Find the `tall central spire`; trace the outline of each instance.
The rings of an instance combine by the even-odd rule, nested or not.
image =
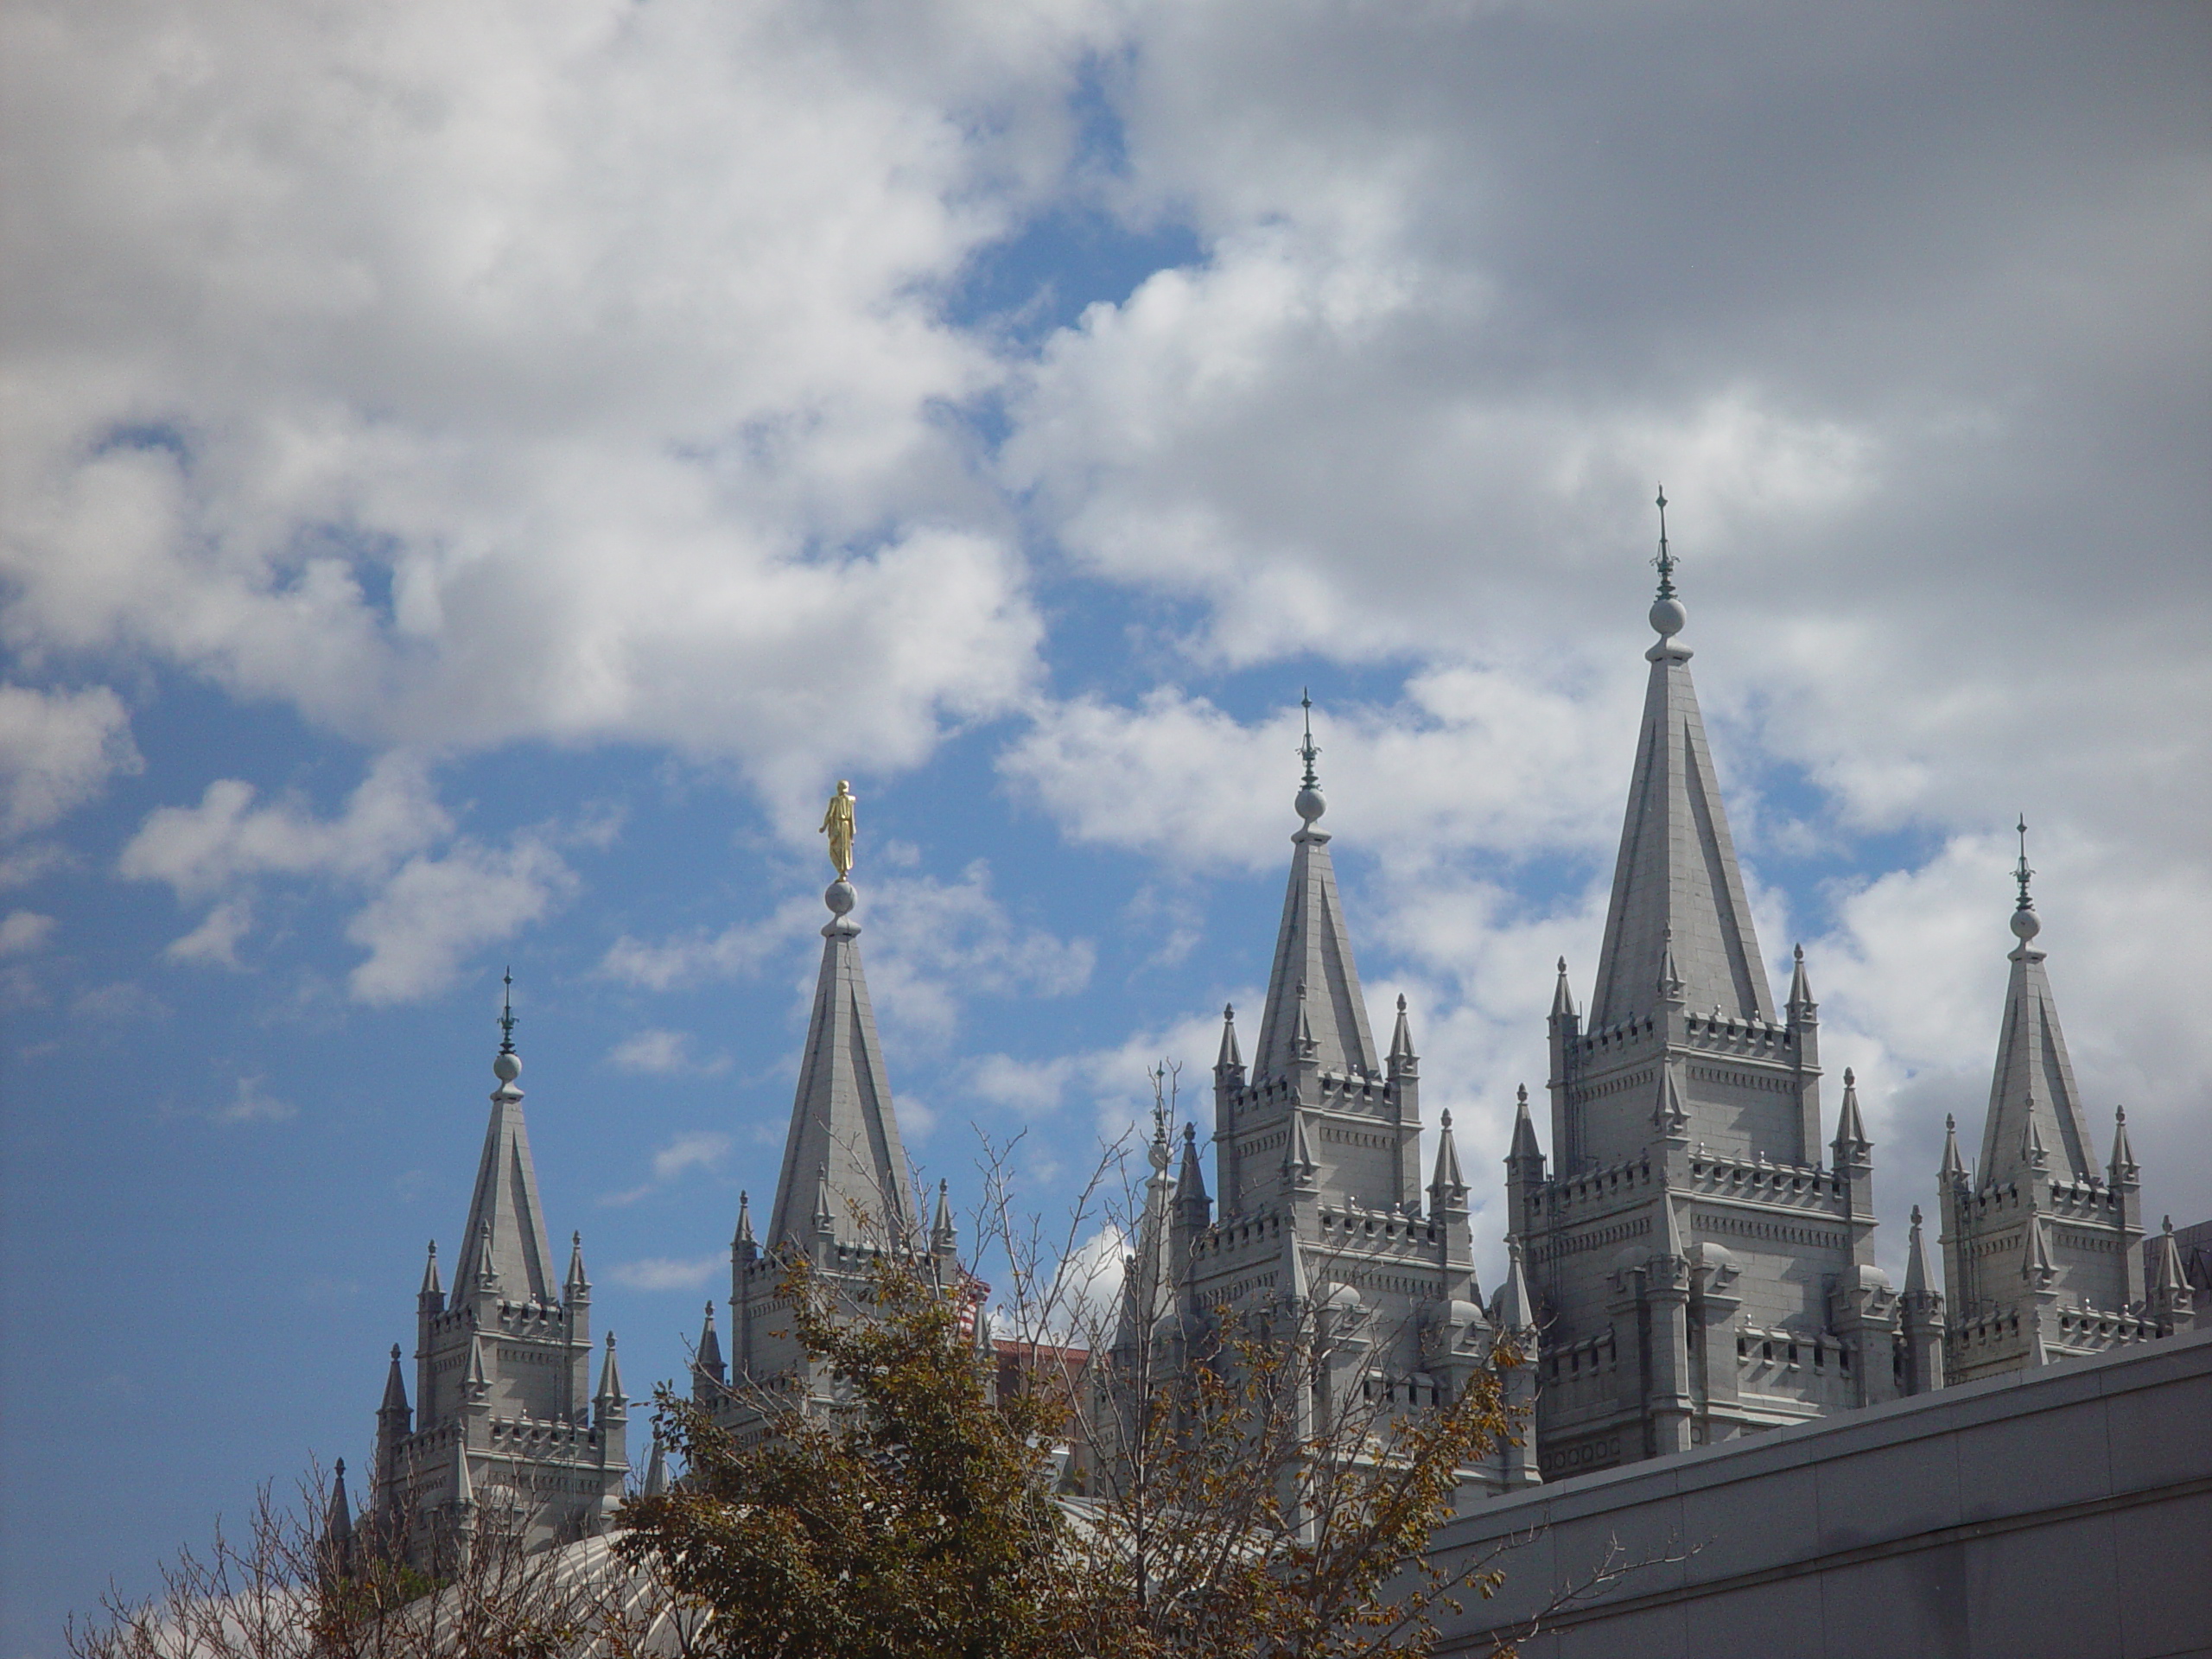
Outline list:
[[[456,1300],[495,1284],[499,1296],[509,1301],[552,1305],[559,1297],[521,1103],[524,1095],[516,1083],[523,1065],[512,1041],[512,972],[503,977],[506,991],[500,1022],[503,1038],[493,1067],[499,1084],[491,1096],[492,1113],[455,1272],[454,1289]]]
[[[1253,1069],[1254,1080],[1287,1075],[1293,1064],[1309,1058],[1324,1070],[1380,1076],[1383,1069],[1367,1016],[1328,848],[1331,835],[1315,827],[1327,808],[1314,766],[1319,750],[1313,739],[1310,696],[1301,696],[1306,726],[1300,749],[1305,769],[1294,805],[1302,825],[1293,836],[1294,856]]]
[[[910,1237],[915,1228],[906,1190],[906,1165],[857,943],[861,927],[850,916],[857,894],[842,874],[823,894],[833,918],[821,929],[825,943],[783,1163],[766,1242],[772,1248],[812,1238],[822,1217],[840,1243],[885,1243]]]
[[[1652,665],[1588,1029],[1599,1032],[1653,1009],[1662,978],[1671,975],[1688,1008],[1700,1013],[1717,1007],[1726,1017],[1772,1023],[1776,1009],[1758,947],[1688,666],[1692,651],[1675,641],[1688,615],[1673,587],[1674,560],[1665,538],[1662,490],[1658,592],[1649,619],[1660,639],[1645,654]]]

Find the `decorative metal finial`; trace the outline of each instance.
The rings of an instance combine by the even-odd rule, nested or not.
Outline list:
[[[511,1054],[515,1052],[512,1036],[516,1020],[512,1009],[512,972],[510,965],[503,973],[503,983],[505,988],[502,1014],[499,1021],[503,1033],[499,1053]]]
[[[1677,596],[1671,579],[1675,562],[1670,552],[1666,530],[1664,513],[1668,504],[1662,484],[1656,499],[1660,528],[1658,551],[1652,563],[1660,575],[1656,597],[1662,601]]]
[[[1311,724],[1311,709],[1313,706],[1309,688],[1301,687],[1301,707],[1304,711],[1304,737],[1299,751],[1305,764],[1300,786],[1308,790],[1319,787],[1315,763],[1319,749],[1313,741]]]
[[[2018,887],[2018,910],[2032,911],[2033,906],[2030,893],[2030,882],[2035,873],[2029,864],[2025,854],[2025,840],[2026,828],[2023,813],[2016,827],[2019,838],[2020,853],[2015,875]]]

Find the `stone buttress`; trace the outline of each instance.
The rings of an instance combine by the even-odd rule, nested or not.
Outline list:
[[[597,1389],[591,1383],[590,1289],[577,1236],[564,1277],[556,1280],[524,1116],[512,1008],[504,1014],[489,1125],[449,1294],[443,1284],[433,1242],[418,1294],[415,1402],[410,1409],[398,1346],[394,1345],[378,1421],[373,1512],[378,1542],[429,1568],[493,1528],[517,1533],[531,1548],[600,1531],[620,1503],[627,1476],[626,1406],[610,1333]]]

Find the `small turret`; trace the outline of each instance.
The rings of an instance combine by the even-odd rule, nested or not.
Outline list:
[[[1653,1128],[1662,1138],[1672,1141],[1685,1141],[1688,1135],[1689,1116],[1673,1067],[1662,1065],[1651,1121]]]
[[[1450,1210],[1465,1210],[1468,1187],[1462,1173],[1452,1127],[1452,1116],[1447,1109],[1440,1116],[1439,1141],[1433,1175],[1428,1189],[1432,1215],[1440,1215]]]
[[[1562,955],[1557,961],[1557,976],[1554,996],[1548,1018],[1554,1022],[1573,1022],[1578,1018],[1570,987],[1566,958]]]
[[[1394,1079],[1418,1075],[1418,1058],[1410,1033],[1407,999],[1402,994],[1396,999],[1396,1017],[1391,1045],[1386,1065],[1388,1075]]]
[[[623,1391],[616,1351],[616,1338],[609,1332],[605,1339],[605,1352],[599,1387],[594,1397],[595,1423],[601,1425],[626,1419],[626,1397]]]
[[[1945,1145],[1939,1171],[1939,1184],[1946,1192],[1970,1187],[1970,1179],[1958,1145],[1955,1115],[1947,1114]]]
[[[2115,1108],[2115,1125],[2112,1153],[2108,1168],[2109,1183],[2113,1189],[2132,1188],[2139,1185],[2139,1171],[2127,1135],[2125,1107]]]
[[[572,1231],[572,1253],[564,1285],[564,1300],[570,1303],[589,1300],[591,1287],[585,1270],[581,1248],[581,1233]]]
[[[465,1405],[474,1408],[487,1405],[491,1385],[491,1380],[486,1363],[480,1332],[472,1332],[468,1361],[463,1380],[463,1398]]]
[[[334,1481],[321,1536],[319,1567],[327,1579],[341,1579],[352,1576],[355,1567],[355,1538],[352,1504],[346,1490],[345,1461],[341,1458],[334,1465]]]
[[[1835,1138],[1832,1144],[1835,1167],[1840,1171],[1848,1167],[1866,1166],[1872,1143],[1866,1135],[1857,1096],[1854,1070],[1847,1067],[1844,1075],[1844,1087]]]
[[[732,1244],[733,1258],[739,1262],[750,1262],[758,1256],[758,1246],[749,1211],[749,1192],[741,1190],[740,1207]]]
[[[709,1300],[704,1306],[704,1318],[694,1358],[695,1391],[718,1389],[727,1382],[727,1370],[716,1326],[714,1304]]]
[[[2182,1261],[2171,1216],[2164,1218],[2162,1233],[2150,1240],[2145,1251],[2148,1260],[2146,1277],[2148,1287],[2145,1306],[2145,1314],[2163,1335],[2190,1330],[2194,1324],[2195,1296]]]
[[[2021,1275],[2032,1291],[2047,1290],[2056,1277],[2056,1270],[2051,1256],[2044,1217],[2040,1211],[2030,1214],[2024,1237]]]
[[[1186,1122],[1184,1127],[1184,1143],[1175,1192],[1179,1224],[1190,1232],[1203,1231],[1211,1223],[1211,1205],[1205,1185],[1193,1124]]]
[[[656,1432],[652,1436],[647,1469],[641,1493],[646,1499],[664,1497],[669,1489],[664,1446],[659,1433]]]
[[[1282,1287],[1278,1298],[1285,1307],[1293,1310],[1302,1309],[1312,1303],[1311,1288],[1296,1227],[1286,1219],[1281,1230],[1284,1243]]]
[[[1899,1300],[1899,1345],[1903,1391],[1907,1395],[1923,1394],[1943,1386],[1944,1298],[1935,1287],[1924,1243],[1922,1212],[1916,1205],[1911,1211],[1904,1284]]]
[[[1802,944],[1794,946],[1794,963],[1792,982],[1786,1007],[1786,1016],[1792,1026],[1804,1023],[1816,1014],[1817,1005],[1810,992]]]
[[[444,1295],[440,1275],[435,1240],[429,1243],[425,1268],[418,1294],[418,1309],[423,1315],[429,1316],[442,1313],[444,1308]]]
[[[2038,1127],[2033,1115],[2034,1096],[2031,1087],[2026,1096],[2029,1110],[2022,1136],[2021,1154],[2023,1161],[2029,1169],[2039,1173],[2047,1170],[2049,1156]]]
[[[399,1436],[409,1433],[409,1421],[411,1414],[401,1367],[401,1347],[395,1343],[391,1349],[386,1385],[378,1413],[380,1432],[387,1422],[396,1424]]]
[[[1244,1078],[1244,1066],[1235,1025],[1235,1012],[1233,1005],[1224,1004],[1223,1018],[1223,1032],[1215,1068],[1217,1083],[1231,1087],[1242,1087]]]
[[[957,1230],[949,1201],[949,1182],[941,1179],[931,1236],[931,1253],[941,1260],[950,1260],[957,1254]]]

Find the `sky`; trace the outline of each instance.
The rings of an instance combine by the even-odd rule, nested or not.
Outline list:
[[[1,1656],[53,1653],[64,1612],[154,1586],[156,1563],[315,1459],[365,1458],[390,1343],[409,1340],[424,1242],[458,1231],[481,1139],[503,971],[512,963],[531,1135],[553,1233],[577,1230],[632,1389],[675,1373],[723,1266],[739,1192],[772,1186],[818,947],[822,800],[841,776],[859,795],[861,942],[909,1151],[972,1204],[980,1135],[1013,1147],[1020,1199],[1047,1216],[1148,1103],[1147,1064],[1211,1065],[1221,1004],[1257,1001],[1291,847],[1300,691],[1309,685],[1345,903],[1372,1010],[1409,999],[1428,1109],[1450,1108],[1468,1170],[1499,1169],[1516,1083],[1541,1091],[1554,958],[1587,998],[1639,711],[1661,480],[1707,721],[1771,975],[1804,943],[1831,1071],[1857,1069],[1892,1271],[1910,1205],[1930,1201],[1946,1111],[1978,1129],[2000,1013],[2019,814],[2066,1037],[2101,1139],[2125,1102],[2151,1217],[2212,1217],[2212,1039],[2198,963],[2212,934],[2212,12],[2190,5],[1972,7],[1070,0],[515,0],[321,6],[7,0],[0,497]],[[1503,1259],[1500,1183],[1475,1177],[1484,1284]]]

